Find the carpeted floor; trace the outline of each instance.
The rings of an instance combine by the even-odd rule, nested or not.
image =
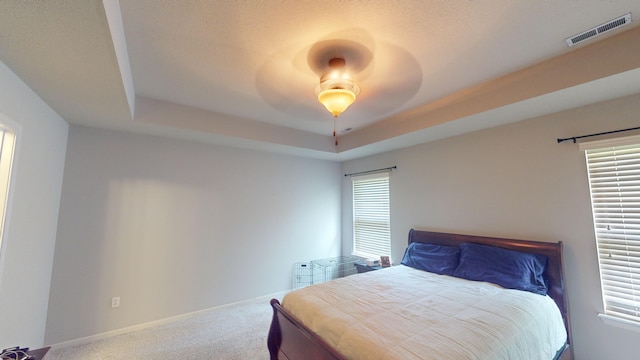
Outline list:
[[[202,360],[207,359],[252,360],[269,359],[266,341],[272,314],[268,296],[253,300],[225,306],[187,318],[89,343],[61,348],[54,348],[46,355],[46,360],[169,360]]]

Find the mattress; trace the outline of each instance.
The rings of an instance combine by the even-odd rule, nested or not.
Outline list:
[[[550,297],[523,291],[506,289],[491,283],[470,281],[449,276],[435,274],[401,265],[351,276],[311,286],[288,293],[281,304],[297,319],[323,339],[347,359],[514,359],[553,359],[556,353],[566,343],[566,332],[559,309]]]

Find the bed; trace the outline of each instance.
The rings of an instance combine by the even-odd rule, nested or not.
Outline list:
[[[268,348],[272,359],[493,359],[525,358],[572,359],[570,327],[562,260],[562,243],[541,242],[413,230],[409,231],[409,244],[401,265],[354,275],[311,286],[288,293],[281,303],[272,298],[273,317],[268,337]],[[485,280],[494,274],[493,270],[478,271],[476,260],[484,256],[493,260],[489,263],[480,265],[500,270],[502,264],[494,259],[510,262],[503,254],[527,260],[537,274],[514,285],[507,280],[495,278],[496,284]],[[453,263],[456,248],[459,256]]]

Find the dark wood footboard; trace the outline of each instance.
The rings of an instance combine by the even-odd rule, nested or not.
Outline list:
[[[271,325],[268,336],[268,347],[271,360],[282,359],[288,360],[297,359],[330,360],[339,360],[344,359],[332,348],[324,341],[316,335],[308,330],[281,306],[277,299],[272,299],[270,303],[273,309],[273,316]]]

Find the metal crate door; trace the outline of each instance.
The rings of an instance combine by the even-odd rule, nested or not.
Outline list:
[[[312,284],[312,270],[310,264],[307,262],[300,262],[294,264],[293,284],[293,289],[299,289]]]

